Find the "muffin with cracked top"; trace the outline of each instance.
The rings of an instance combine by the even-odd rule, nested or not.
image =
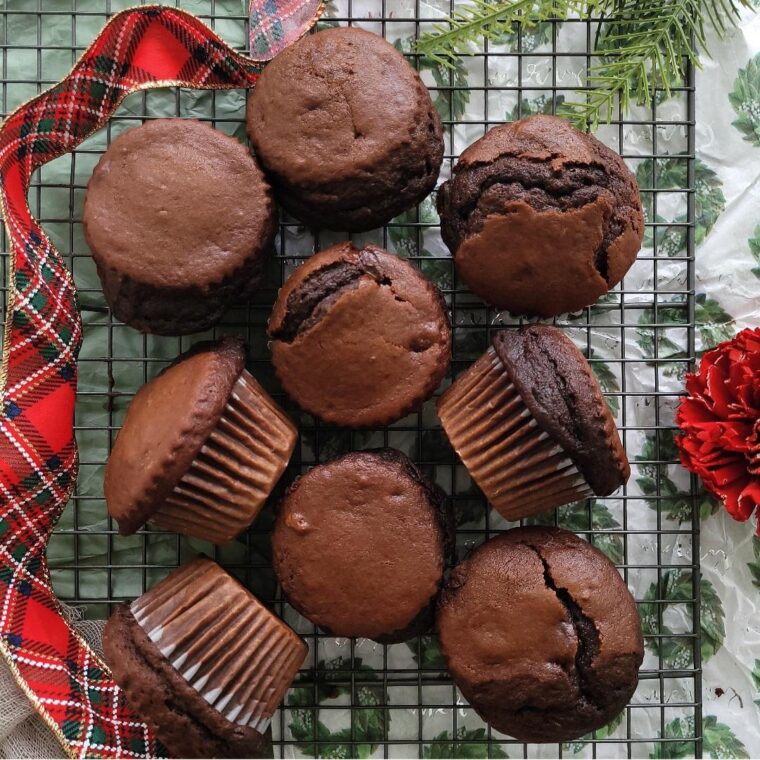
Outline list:
[[[423,200],[435,187],[443,156],[442,125],[429,93],[416,71],[393,46],[377,35],[358,28],[328,29],[305,37],[286,48],[269,63],[248,99],[247,132],[284,208],[310,226],[359,232],[378,227]]]
[[[354,428],[381,426],[395,421],[419,407],[431,395],[444,377],[451,352],[451,331],[442,294],[409,263],[371,244],[358,248],[345,241],[312,256],[289,277],[279,294],[268,325],[274,368],[285,390],[302,409],[329,423]]]
[[[437,200],[443,239],[452,252],[458,274],[473,292],[498,308],[519,314],[549,317],[587,307],[619,283],[634,262],[643,238],[644,218],[636,180],[619,155],[589,134],[584,134],[559,117],[536,115],[494,128],[463,152],[450,179],[440,187]]]
[[[574,739],[606,725],[624,708],[635,691],[644,650],[641,625],[635,601],[614,565],[604,554],[573,534],[558,528],[515,528],[483,544],[453,570],[441,595],[437,615],[441,647],[454,680],[477,713],[496,730],[526,742],[560,742]]]
[[[607,496],[625,483],[630,475],[630,465],[611,414],[594,373],[582,353],[560,329],[544,324],[496,332],[486,353],[457,378],[437,402],[438,413],[448,437],[470,473],[495,509],[509,520],[516,520],[591,496]]]

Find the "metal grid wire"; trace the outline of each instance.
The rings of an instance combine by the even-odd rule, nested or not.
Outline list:
[[[463,732],[486,727],[461,698],[439,661],[425,659],[422,640],[391,647],[341,640],[319,633],[283,602],[269,563],[270,506],[241,540],[223,549],[152,530],[122,539],[106,516],[101,484],[103,463],[134,391],[198,338],[145,337],[112,320],[103,300],[81,230],[82,199],[91,170],[110,140],[123,130],[155,117],[199,115],[217,128],[244,138],[243,93],[160,90],[130,96],[107,127],[75,152],[38,171],[30,194],[31,206],[70,266],[77,282],[85,325],[76,426],[82,457],[79,486],[53,538],[54,582],[63,600],[82,607],[87,617],[104,618],[115,603],[139,594],[181,562],[201,550],[215,557],[301,632],[310,644],[309,668],[274,723],[276,755],[367,756],[515,756],[557,755],[642,757],[655,750],[674,714],[693,718],[694,736],[678,737],[700,756],[701,695],[698,519],[674,524],[657,509],[656,525],[641,529],[632,513],[667,500],[660,474],[675,461],[663,445],[678,391],[665,381],[660,367],[687,366],[694,356],[694,91],[692,78],[675,94],[682,107],[678,117],[658,115],[658,104],[624,119],[620,113],[599,136],[634,163],[650,162],[651,186],[642,188],[654,241],[634,265],[651,271],[652,290],[622,287],[602,303],[558,322],[593,358],[592,339],[602,334],[611,348],[605,360],[619,379],[607,397],[617,400],[617,419],[623,440],[643,432],[655,441],[649,457],[635,462],[633,480],[644,467],[654,474],[655,488],[645,496],[624,491],[605,501],[617,518],[615,528],[596,526],[591,500],[584,506],[579,531],[594,541],[616,540],[621,546],[619,567],[628,582],[644,576],[656,584],[656,598],[647,599],[657,618],[650,640],[687,640],[693,655],[676,669],[649,651],[639,690],[614,735],[599,734],[581,748],[555,745],[543,749],[522,745],[490,730]],[[448,444],[434,413],[434,398],[420,411],[385,429],[349,433],[324,426],[300,413],[279,391],[269,363],[265,326],[277,289],[291,270],[310,253],[342,238],[337,234],[312,235],[291,219],[283,219],[268,285],[252,301],[235,307],[212,334],[235,333],[248,339],[251,369],[300,425],[301,442],[282,484],[310,466],[354,448],[394,446],[406,451],[449,492],[458,515],[458,557],[508,524],[490,512]],[[467,142],[505,119],[504,100],[521,116],[527,97],[544,95],[553,111],[560,93],[569,94],[575,85],[564,82],[563,68],[590,62],[595,24],[571,20],[578,44],[566,49],[558,40],[558,24],[547,24],[545,46],[535,51],[519,29],[513,46],[489,47],[466,61],[467,87],[450,71],[437,81],[424,73],[434,97],[449,105],[443,177]],[[134,4],[103,0],[1,0],[2,114],[57,81],[82,52],[109,14]],[[452,311],[454,353],[449,378],[454,377],[485,349],[491,330],[516,322],[487,308],[457,283],[450,259],[430,242],[439,239],[437,226],[414,212],[382,230],[353,238],[401,251],[441,284]],[[420,0],[346,0],[342,6],[329,6],[329,23],[355,24],[387,36],[415,35],[430,28],[434,13]],[[196,14],[243,50],[248,25],[242,0],[177,0],[176,5]],[[663,627],[663,616],[670,603],[665,587],[670,570],[691,572],[690,598],[681,599],[689,622],[679,634]],[[670,157],[657,142],[675,131],[683,138],[679,157],[687,166],[683,186],[657,190],[658,161]],[[654,356],[632,355],[629,346],[646,310]],[[659,226],[681,232],[685,246],[675,259],[659,252]],[[685,210],[680,222],[658,222],[658,204],[672,203],[674,195]],[[678,333],[684,345],[680,356],[659,358],[661,340]],[[455,118],[455,100],[466,88],[478,117]],[[676,261],[682,269],[681,286],[667,287],[659,269]],[[314,736],[293,734],[293,718],[318,707],[309,723]],[[363,726],[363,713],[381,707],[382,719],[369,740]],[[502,80],[492,72],[499,58],[508,58],[517,76]],[[637,424],[632,409],[650,406],[652,424]],[[342,719],[343,731],[325,737],[318,726]],[[646,150],[627,142],[630,128],[645,138]],[[642,389],[631,379],[648,371],[654,386]],[[653,557],[647,565],[630,558],[649,546]],[[674,541],[683,549],[679,563],[670,556]],[[6,255],[2,260],[3,291],[7,274]],[[534,76],[537,66],[548,72],[543,78]],[[466,736],[467,746],[451,742]],[[696,504],[691,481],[690,505]]]

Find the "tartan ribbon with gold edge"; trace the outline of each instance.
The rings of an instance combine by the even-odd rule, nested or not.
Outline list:
[[[170,86],[210,89],[248,88],[254,85],[263,63],[310,28],[322,12],[322,0],[251,0],[251,59],[234,52],[198,19],[181,10],[159,6],[140,7],[115,14],[65,79],[15,110],[0,127],[0,205],[10,246],[8,294],[0,387],[0,650],[16,681],[71,757],[152,757],[166,754],[150,728],[132,715],[107,668],[66,620],[52,588],[46,562],[46,544],[75,484],[78,460],[73,425],[77,370],[76,363],[82,332],[74,283],[60,255],[32,215],[26,197],[33,171],[71,150],[104,125],[125,96],[139,90]]]

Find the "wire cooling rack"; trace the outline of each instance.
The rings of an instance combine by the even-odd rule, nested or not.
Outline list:
[[[701,708],[699,540],[695,484],[678,471],[672,438],[673,412],[683,372],[694,357],[694,87],[691,79],[667,97],[661,92],[649,108],[639,107],[623,119],[621,112],[597,134],[625,157],[638,176],[648,220],[645,248],[621,287],[593,307],[557,321],[586,352],[606,392],[634,467],[628,487],[608,499],[585,501],[541,518],[584,534],[616,561],[639,602],[648,646],[639,689],[620,719],[604,730],[569,745],[524,745],[491,731],[467,705],[449,679],[432,635],[387,648],[365,640],[347,641],[319,633],[282,601],[270,565],[271,506],[242,539],[223,549],[151,529],[123,539],[107,517],[102,494],[103,465],[134,391],[198,338],[145,337],[114,321],[106,308],[81,229],[82,200],[89,176],[102,151],[118,133],[153,117],[180,116],[201,118],[244,141],[244,93],[161,90],[129,96],[107,127],[73,153],[41,168],[30,192],[31,207],[70,266],[77,283],[85,328],[76,419],[82,461],[77,490],[49,546],[53,580],[60,597],[90,618],[105,618],[115,603],[134,597],[199,550],[214,556],[306,637],[310,658],[273,725],[276,756],[373,757],[663,757],[673,753],[701,755]],[[392,445],[412,456],[451,496],[458,522],[457,557],[510,524],[491,512],[446,441],[430,400],[422,410],[385,429],[351,432],[323,426],[298,411],[280,392],[270,365],[265,326],[278,287],[297,264],[314,251],[346,237],[336,233],[313,234],[284,217],[267,285],[254,299],[231,310],[213,335],[240,334],[249,342],[251,370],[299,423],[302,438],[279,490],[302,470],[352,449]],[[492,125],[539,110],[550,113],[582,83],[595,33],[595,23],[571,21],[507,35],[448,71],[410,54],[429,87],[446,126],[445,179],[457,154]],[[3,114],[62,78],[111,13],[136,3],[105,0],[0,0]],[[411,259],[442,289],[451,308],[454,331],[453,363],[445,385],[485,349],[491,331],[516,322],[487,308],[457,282],[448,253],[441,242],[433,203],[428,201],[381,230],[353,239],[376,242]],[[413,38],[454,7],[447,0],[340,0],[329,4],[323,24],[354,24],[382,34],[409,54]],[[232,44],[244,50],[248,24],[243,0],[190,0],[173,3],[199,16]],[[668,733],[667,725],[676,716],[684,717],[678,737]],[[7,274],[7,254],[2,259],[3,291]]]

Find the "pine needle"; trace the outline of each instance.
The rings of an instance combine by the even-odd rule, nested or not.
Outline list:
[[[482,43],[483,38],[494,41],[520,23],[525,29],[547,20],[563,20],[571,15],[582,18],[601,18],[593,53],[596,60],[586,75],[586,87],[578,90],[579,99],[563,105],[562,114],[582,128],[594,128],[603,120],[610,121],[617,103],[625,113],[634,103],[650,103],[660,91],[667,96],[685,81],[688,65],[699,66],[700,54],[709,56],[705,32],[711,27],[721,38],[736,25],[742,7],[752,7],[750,0],[474,0],[430,33],[422,36],[417,45],[417,51],[449,67],[459,55],[472,54],[472,44]]]
[[[669,98],[674,87],[686,81],[688,65],[699,67],[699,54],[709,55],[704,31],[708,24],[721,36],[739,19],[739,6],[731,0],[622,0],[616,4],[614,15],[603,24],[595,46],[594,54],[599,60],[587,73],[587,89],[579,91],[586,99],[565,104],[564,114],[582,128],[594,128],[603,120],[610,121],[617,102],[624,113],[635,103],[649,104],[660,90]]]
[[[532,28],[544,21],[555,19],[564,20],[570,8],[581,0],[511,0],[492,2],[488,0],[473,0],[470,4],[456,11],[442,23],[435,26],[435,31],[424,35],[417,41],[417,51],[440,64],[451,67],[455,59],[462,55],[470,54],[469,45],[478,43],[484,38],[494,41],[513,30],[515,24],[522,23],[524,28]]]

